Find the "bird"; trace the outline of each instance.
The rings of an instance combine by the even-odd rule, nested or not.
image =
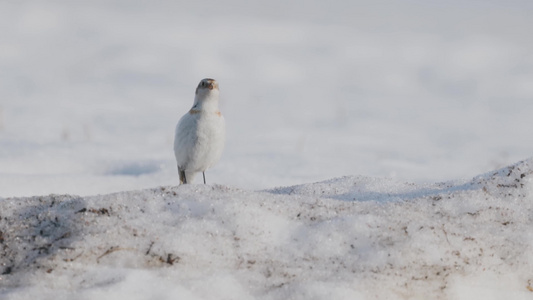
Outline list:
[[[196,89],[193,106],[178,122],[175,130],[174,149],[179,176],[180,184],[188,184],[192,183],[197,173],[202,172],[204,184],[206,184],[205,175],[205,171],[210,168],[218,162],[222,154],[225,143],[225,120],[219,109],[219,83],[215,80],[210,78],[206,78],[201,80]]]

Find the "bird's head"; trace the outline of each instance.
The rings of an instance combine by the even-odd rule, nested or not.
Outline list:
[[[213,79],[209,78],[205,78],[200,81],[196,90],[196,94],[197,96],[201,96],[205,95],[206,96],[212,94],[218,94],[219,89],[217,81]]]

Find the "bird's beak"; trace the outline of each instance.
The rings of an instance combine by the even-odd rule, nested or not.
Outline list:
[[[208,89],[212,90],[216,88],[216,82],[212,81],[210,83],[209,81]]]

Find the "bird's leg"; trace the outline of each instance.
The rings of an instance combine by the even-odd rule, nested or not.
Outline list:
[[[204,184],[206,184],[205,173],[206,172],[202,172],[203,176]]]
[[[184,184],[187,184],[187,180],[186,177],[185,172],[183,172]]]

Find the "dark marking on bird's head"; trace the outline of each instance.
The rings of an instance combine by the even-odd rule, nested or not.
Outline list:
[[[198,85],[197,89],[196,90],[196,94],[198,94],[199,90],[202,89],[206,89],[211,90],[215,89],[218,90],[218,83],[216,80],[209,78],[204,78],[206,79],[202,79]]]

